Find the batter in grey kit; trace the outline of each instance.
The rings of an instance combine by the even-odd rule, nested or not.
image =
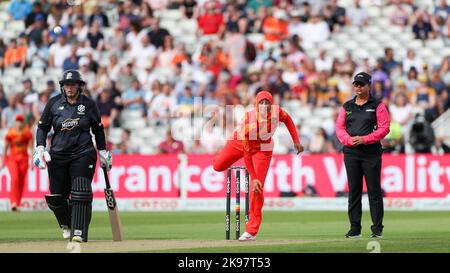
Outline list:
[[[45,196],[48,206],[54,213],[59,224],[63,231],[63,238],[78,242],[87,242],[89,225],[92,213],[92,201],[93,197],[91,184],[95,170],[97,158],[97,153],[92,140],[91,130],[95,137],[95,141],[99,152],[101,166],[110,169],[112,165],[111,153],[106,150],[105,134],[98,108],[93,100],[82,94],[86,84],[82,79],[80,73],[75,70],[64,71],[60,84],[61,94],[50,99],[45,108],[40,119],[36,135],[36,148],[33,155],[33,163],[42,170],[46,168],[44,156],[47,134],[53,128],[54,133],[51,140],[50,156],[51,161],[47,162],[51,194]]]

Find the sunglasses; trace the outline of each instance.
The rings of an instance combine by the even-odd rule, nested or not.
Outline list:
[[[367,84],[362,83],[360,82],[356,82],[352,84],[354,85],[352,86],[357,87],[363,87],[367,85]]]

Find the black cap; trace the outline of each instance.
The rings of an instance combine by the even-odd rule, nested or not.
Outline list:
[[[361,83],[365,85],[368,84],[370,85],[371,83],[371,75],[367,74],[369,73],[362,72],[360,72],[356,74],[354,78],[353,83],[357,83],[355,82]]]

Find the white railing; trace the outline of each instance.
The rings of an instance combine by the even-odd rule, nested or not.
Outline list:
[[[445,112],[434,121],[433,121],[431,125],[434,130],[436,138],[437,137],[441,137],[444,139],[444,143],[448,146],[450,146],[450,109],[449,109]]]

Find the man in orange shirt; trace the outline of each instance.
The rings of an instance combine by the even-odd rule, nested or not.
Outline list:
[[[265,36],[265,40],[269,42],[278,42],[286,38],[288,34],[288,29],[287,16],[284,10],[275,10],[273,15],[269,16],[264,20],[263,25],[263,32]]]
[[[18,211],[18,207],[20,206],[27,173],[29,164],[28,148],[32,149],[32,135],[28,126],[26,126],[23,115],[17,115],[16,120],[13,127],[9,129],[5,137],[5,145],[3,151],[2,162],[0,163],[0,167],[3,168],[5,163],[9,170],[11,177],[11,183],[10,202],[12,211]],[[6,155],[9,148],[9,156]]]
[[[27,48],[25,46],[19,45],[15,39],[13,39],[10,44],[10,47],[5,51],[4,62],[4,66],[7,67],[9,66],[20,67],[26,56],[26,52]]]

